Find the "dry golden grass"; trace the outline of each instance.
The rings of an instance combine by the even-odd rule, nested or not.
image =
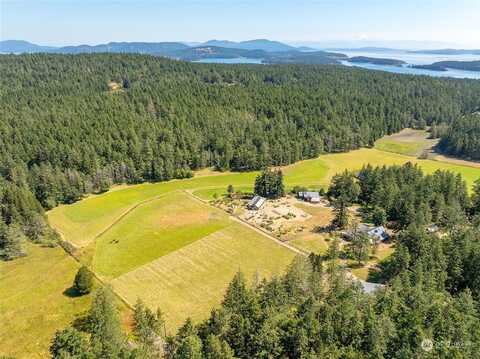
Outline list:
[[[165,314],[169,331],[174,330],[190,316],[197,321],[206,318],[209,314],[212,307],[219,305],[229,283],[236,272],[240,270],[244,272],[247,278],[252,278],[258,269],[260,277],[269,277],[274,274],[283,272],[296,254],[292,251],[275,243],[262,235],[239,223],[235,223],[204,238],[121,276],[112,281],[113,288],[130,302],[134,303],[139,296],[146,304],[153,308],[160,308]]]
[[[17,358],[48,358],[48,348],[55,331],[66,326],[79,314],[87,310],[90,302],[90,296],[76,297],[71,297],[64,293],[72,284],[75,275],[79,267],[77,263],[60,248],[43,248],[36,245],[27,245],[29,256],[9,262],[0,262],[0,356],[5,355],[13,356]]]

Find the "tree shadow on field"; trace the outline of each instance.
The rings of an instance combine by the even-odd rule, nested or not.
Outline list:
[[[63,291],[63,295],[68,296],[66,297],[73,298],[80,297],[81,295],[73,286],[68,288]]]

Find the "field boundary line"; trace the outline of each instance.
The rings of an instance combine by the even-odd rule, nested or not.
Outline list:
[[[101,232],[94,236],[92,242],[94,242],[99,238],[102,236],[129,214],[135,210],[139,207],[148,203],[159,199],[175,192],[181,191],[177,189],[178,190],[173,190],[162,194],[157,196],[155,196],[137,203],[133,206],[128,209],[118,217],[104,229]]]
[[[229,217],[233,220],[246,226],[267,238],[273,241],[279,245],[283,246],[296,253],[307,258],[310,253],[290,245],[286,243],[281,241],[265,231],[236,216],[229,214]],[[367,285],[374,285],[383,286],[383,284],[379,284],[366,281],[355,276],[350,270],[346,270],[345,273],[352,281],[357,282],[361,284],[364,291],[365,291]],[[211,207],[216,208],[224,212],[225,211],[211,204],[207,201],[200,198],[191,193],[184,191],[196,200],[207,205]]]
[[[228,214],[231,219],[246,226],[273,241],[277,244],[282,246],[296,253],[306,257],[308,254],[307,252],[299,249],[279,240],[270,234],[249,223],[248,222],[237,217],[233,215]],[[207,201],[202,199],[191,193],[184,191],[186,193],[190,196],[195,200],[210,207],[214,208],[223,212],[226,212],[219,207],[214,206]]]

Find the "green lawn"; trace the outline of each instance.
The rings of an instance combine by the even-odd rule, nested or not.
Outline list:
[[[247,227],[239,223],[233,222],[230,226],[194,242],[178,250],[140,267],[113,280],[112,284],[115,290],[133,304],[139,297],[152,308],[160,308],[165,314],[168,329],[172,332],[190,316],[196,321],[207,318],[213,307],[219,305],[224,295],[226,288],[236,272],[240,270],[244,273],[247,279],[251,280],[257,272],[261,278],[282,273],[294,257],[295,253]]]
[[[229,225],[230,221],[224,212],[210,207],[195,200],[185,193],[174,192],[160,198],[144,204],[138,207],[123,218],[109,230],[97,239],[93,260],[93,268],[99,275],[107,277],[116,277],[133,269],[174,251]]]
[[[78,269],[78,264],[60,248],[43,248],[36,245],[28,245],[28,257],[21,258],[10,262],[0,262],[0,355],[13,356],[17,358],[48,358],[48,350],[52,337],[57,329],[61,329],[69,324],[75,317],[88,309],[91,300],[90,296],[76,297],[70,297],[64,293],[72,284],[75,275]]]

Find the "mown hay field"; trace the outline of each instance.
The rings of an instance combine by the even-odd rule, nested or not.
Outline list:
[[[175,191],[159,198],[143,204],[123,217],[120,221],[96,240],[93,261],[93,270],[102,277],[113,278],[170,253],[212,233],[227,227],[231,223],[228,217],[223,211],[206,205],[194,199],[185,193]]]
[[[192,179],[121,187],[100,195],[93,195],[75,204],[60,206],[47,213],[50,222],[71,244],[92,249],[93,266],[108,278],[120,275],[113,283],[132,302],[142,292],[148,303],[162,308],[171,322],[172,329],[185,318],[183,312],[196,318],[207,316],[211,306],[219,303],[226,285],[237,270],[241,269],[251,274],[257,270],[266,275],[283,270],[295,253],[254,232],[247,232],[240,224],[224,226],[223,219],[204,222],[197,225],[193,220],[183,234],[181,228],[164,226],[160,219],[158,234],[154,228],[156,223],[154,212],[170,212],[155,206],[155,199],[169,193],[180,190],[199,192],[206,199],[212,198],[215,193],[222,194],[230,183],[236,188],[252,189],[256,172],[243,173],[207,174]],[[58,247],[53,249],[29,246],[30,256],[13,262],[0,262],[0,321],[1,353],[20,357],[45,357],[49,342],[55,330],[63,327],[88,307],[89,297],[71,298],[62,293],[71,286],[78,264]],[[402,164],[408,162],[418,163],[427,174],[439,169],[449,170],[461,174],[470,187],[480,176],[480,168],[431,160],[420,160],[407,156],[375,149],[361,149],[347,153],[323,155],[316,159],[301,162],[284,168],[286,186],[305,185],[312,188],[327,186],[333,174],[346,170],[358,170],[365,164],[380,165]],[[304,238],[295,243],[299,248],[321,252],[325,251],[325,242]],[[199,211],[193,204],[184,204],[185,211]],[[134,211],[146,211],[145,219]],[[115,246],[113,242],[120,236],[124,239]],[[142,236],[149,237],[150,241],[138,242]],[[151,201],[151,208],[146,204],[142,210],[142,203]],[[148,279],[147,272],[158,273]],[[159,293],[166,296],[157,299]],[[168,239],[159,242],[160,237]],[[171,288],[167,293],[163,288]]]
[[[295,253],[240,223],[233,222],[227,227],[213,233],[178,250],[140,267],[115,279],[111,282],[115,291],[132,303],[140,297],[148,305],[153,308],[160,308],[165,314],[167,326],[170,331],[174,330],[189,317],[196,321],[207,318],[212,308],[220,304],[229,283],[237,271],[241,270],[245,275],[247,279],[252,279],[258,274],[259,278],[270,277],[275,274],[281,274],[294,257]]]
[[[186,180],[176,180],[167,182],[129,186],[99,195],[93,195],[75,204],[60,206],[48,212],[49,222],[70,242],[79,247],[86,247],[100,234],[123,215],[136,206],[143,202],[176,190],[191,190],[205,199],[212,199],[215,194],[220,195],[225,193],[227,186],[231,183],[236,189],[252,190],[256,171],[246,173],[230,173],[208,176],[203,176]],[[316,159],[304,161],[283,168],[285,176],[285,183],[288,190],[297,184],[312,188],[327,187],[332,177],[337,173],[347,170],[359,170],[363,165],[370,164],[374,166],[401,164],[408,162],[416,163],[427,173],[432,173],[438,169],[449,170],[462,175],[470,187],[476,179],[480,178],[480,168],[432,160],[420,160],[412,157],[376,149],[362,149],[345,153],[323,155]]]

